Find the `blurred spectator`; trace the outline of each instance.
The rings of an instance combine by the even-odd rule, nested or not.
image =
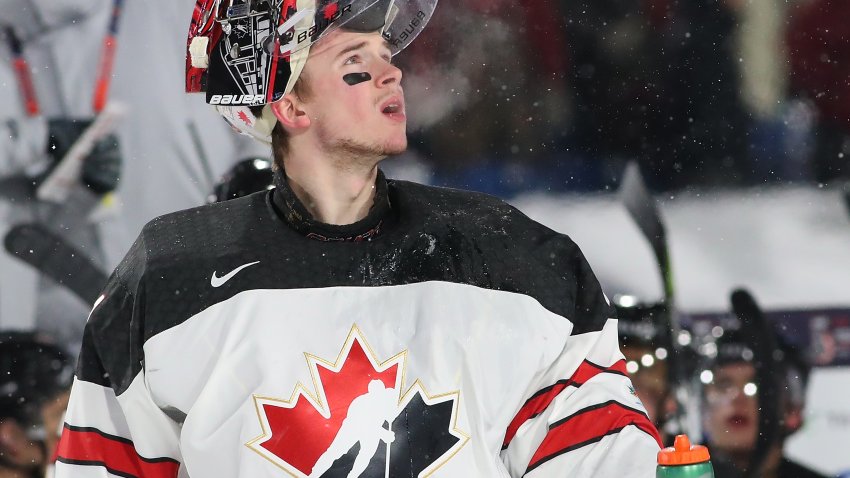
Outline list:
[[[804,164],[792,154],[793,126],[788,120],[794,106],[787,101],[789,71],[784,37],[789,9],[787,0],[725,0],[736,16],[736,27],[734,32],[735,56],[741,79],[740,96],[746,113],[751,120],[748,145],[750,168],[747,173],[753,183],[772,181],[800,179],[805,178]]]
[[[636,157],[648,173],[650,185],[657,189],[673,189],[693,185],[737,184],[742,182],[746,168],[744,159],[746,122],[738,95],[740,80],[734,62],[731,34],[735,26],[733,13],[726,2],[718,0],[646,0],[642,3],[611,0],[564,0],[562,4],[566,19],[572,62],[570,79],[576,98],[575,141],[582,153],[600,160],[619,162]]]
[[[788,76],[787,55],[784,38],[785,24],[788,12],[788,2],[781,0],[725,0],[736,16],[735,45],[738,67],[741,73],[741,98],[749,113],[761,118],[775,118],[779,115],[782,104],[787,94]]]
[[[841,178],[850,178],[848,159],[850,152],[850,100],[850,37],[845,22],[850,14],[850,2],[838,0],[805,0],[794,8],[787,35],[790,58],[792,87],[795,92],[806,97],[814,103],[818,112],[817,126],[815,134],[815,148],[812,166],[815,179],[820,182],[827,182]]]
[[[728,330],[716,343],[716,354],[707,368],[699,375],[705,384],[703,422],[713,460],[719,469],[728,470],[716,476],[732,477],[734,473],[745,474],[749,465],[759,431],[758,387],[756,378],[758,357],[754,357],[753,341],[762,339],[747,336],[740,331]],[[783,446],[787,437],[801,428],[803,424],[803,415],[809,367],[795,349],[783,344],[773,355],[774,360],[779,358],[775,373],[779,375],[780,434],[773,443],[757,476],[768,478],[818,478],[823,476],[783,457]]]
[[[8,332],[0,334],[0,478],[34,478],[43,476],[53,457],[61,431],[73,373],[72,363],[63,351],[46,338],[30,333]]]
[[[663,318],[667,313],[664,304],[633,304],[634,296],[616,296],[614,302],[617,312],[619,336],[627,370],[634,386],[636,394],[646,409],[650,419],[662,435],[662,443],[669,443],[669,436],[664,436],[665,422],[674,415],[677,409],[674,396],[668,358],[672,350],[670,335],[666,328]]]

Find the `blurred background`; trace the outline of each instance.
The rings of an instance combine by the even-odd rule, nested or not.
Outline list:
[[[396,59],[404,72],[410,139],[410,151],[383,164],[388,177],[490,193],[504,198],[537,221],[571,236],[584,251],[608,295],[624,305],[669,302],[679,320],[697,339],[730,318],[732,289],[746,287],[784,340],[798,348],[812,370],[806,394],[805,425],[784,443],[787,455],[826,475],[850,471],[850,290],[850,80],[850,2],[839,0],[465,0],[442,0],[425,34]],[[103,279],[116,265],[146,222],[161,214],[206,203],[220,179],[245,158],[270,158],[269,148],[234,133],[201,96],[184,94],[186,35],[194,0],[0,0],[0,237],[0,331],[37,332],[75,358],[88,311]],[[665,227],[675,301],[669,299],[651,246],[623,204],[622,179],[628,163],[637,163]],[[825,446],[843,442],[844,453]]]

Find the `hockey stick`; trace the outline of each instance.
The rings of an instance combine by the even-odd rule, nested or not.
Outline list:
[[[638,163],[630,162],[625,169],[620,190],[620,199],[644,236],[650,244],[662,277],[664,292],[664,301],[668,306],[672,305],[674,297],[674,290],[666,237],[666,232],[655,203],[646,186],[640,173]]]
[[[10,25],[5,28],[6,39],[12,53],[13,61],[13,65],[16,75],[27,115],[33,117],[39,114],[40,109],[31,75],[29,66],[23,55],[23,50],[21,42]]]
[[[112,102],[98,115],[93,123],[84,131],[49,175],[38,188],[36,195],[39,200],[55,202],[62,202],[66,200],[73,187],[78,184],[82,169],[83,161],[92,150],[97,142],[113,131],[118,121],[125,113],[125,106]]]
[[[734,313],[741,320],[741,330],[745,336],[752,338],[750,344],[753,348],[753,360],[758,391],[758,405],[759,409],[758,430],[756,441],[745,476],[751,478],[761,476],[761,468],[771,448],[779,436],[779,423],[780,413],[779,386],[774,365],[774,353],[777,349],[777,341],[775,332],[750,293],[743,289],[736,289],[731,295],[731,302]]]
[[[194,121],[190,119],[187,124],[187,127],[192,141],[197,153],[208,186],[206,192],[208,193],[213,190],[216,183],[209,160],[208,156],[207,156],[197,128]]]
[[[41,273],[67,288],[87,304],[93,304],[99,295],[108,278],[106,273],[92,262],[89,258],[65,240],[41,225],[33,223],[16,225],[9,230],[4,239],[5,249],[13,256],[29,264]]]
[[[677,386],[686,382],[686,375],[682,365],[682,345],[678,342],[681,330],[674,314],[675,300],[674,287],[669,257],[666,231],[654,199],[651,195],[642,177],[637,163],[629,162],[625,169],[619,193],[620,200],[652,249],[661,277],[664,291],[663,310],[658,316],[665,332],[665,339],[673,349],[668,356],[669,364],[669,378],[675,391],[674,396],[678,405],[674,423],[678,429],[679,434],[690,428],[686,422],[685,405],[694,403],[690,398],[686,387]]]
[[[116,42],[120,17],[122,12],[123,0],[114,0],[110,21],[107,34],[104,40],[102,56],[100,61],[94,94],[93,107],[95,114],[100,113],[106,105],[112,73],[116,46]]]

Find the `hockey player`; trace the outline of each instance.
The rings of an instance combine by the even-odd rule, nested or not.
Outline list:
[[[703,396],[705,403],[703,421],[716,469],[728,469],[723,476],[744,476],[750,463],[759,430],[758,388],[756,377],[756,368],[752,342],[761,338],[748,337],[746,333],[734,330],[725,333],[717,342],[716,354],[701,376],[706,383]],[[780,432],[757,473],[746,475],[767,478],[820,478],[824,476],[784,457],[783,446],[785,439],[802,427],[805,392],[808,377],[809,367],[794,348],[780,341],[781,346],[773,354],[775,360],[779,358],[775,371],[779,376],[779,388]]]
[[[667,360],[672,348],[657,316],[664,313],[663,304],[632,304],[633,296],[615,297],[615,305],[618,319],[618,328],[627,370],[635,387],[636,393],[645,407],[649,417],[657,428],[662,432],[666,420],[675,414],[676,408],[671,381],[671,374]]]
[[[55,451],[73,375],[73,367],[67,355],[53,343],[42,337],[28,333],[0,333],[0,478],[34,478],[43,476]]]
[[[436,3],[432,0],[227,2],[198,0],[190,35],[189,90],[202,89],[234,127],[273,144],[276,189],[160,217],[149,223],[111,277],[88,322],[57,463],[57,476],[256,477],[292,476],[355,477],[652,477],[660,441],[626,374],[611,307],[578,247],[567,237],[547,229],[493,197],[385,179],[378,162],[406,148],[406,113],[400,71],[390,60],[424,28]],[[346,420],[368,420],[371,431],[346,425]]]
[[[240,161],[228,170],[214,187],[208,199],[209,203],[235,199],[256,192],[273,188],[274,175],[271,161],[263,158],[247,158]]]

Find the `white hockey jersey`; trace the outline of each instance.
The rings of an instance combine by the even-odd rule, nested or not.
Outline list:
[[[578,247],[567,237],[537,224],[507,204],[488,196],[388,180],[379,174],[375,204],[366,219],[345,227],[316,223],[281,179],[276,190],[164,216],[149,223],[112,277],[88,321],[56,467],[56,477],[432,477],[653,477],[660,438],[631,387],[618,346],[612,310]]]

